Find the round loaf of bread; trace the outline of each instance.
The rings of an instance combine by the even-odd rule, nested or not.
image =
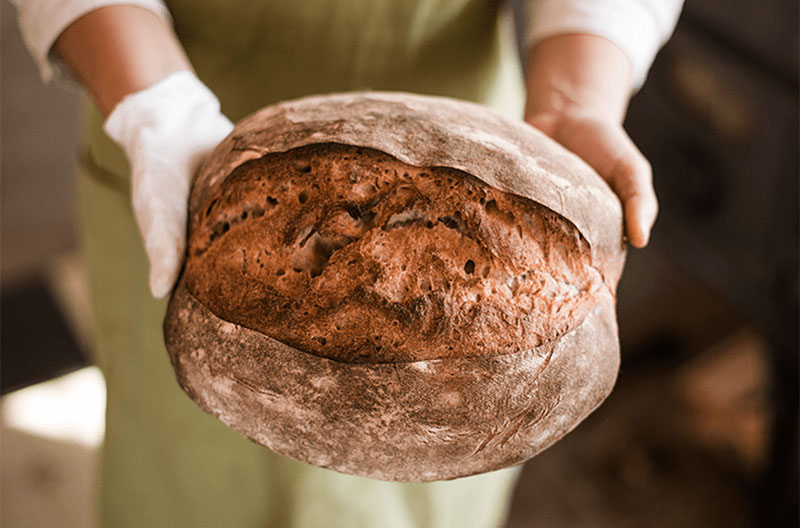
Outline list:
[[[167,347],[181,386],[201,407],[251,439],[279,453],[342,472],[386,480],[421,481],[448,479],[498,469],[524,461],[561,438],[602,402],[614,384],[620,363],[613,297],[624,259],[620,203],[607,186],[586,164],[531,127],[504,119],[485,107],[448,99],[407,94],[366,92],[308,98],[269,107],[241,121],[206,163],[192,189],[187,262],[168,308],[165,329]]]

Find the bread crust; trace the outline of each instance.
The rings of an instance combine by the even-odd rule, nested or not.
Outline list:
[[[222,320],[187,292],[183,278],[170,301],[165,327],[166,344],[180,385],[198,405],[250,439],[283,455],[344,473],[391,481],[429,481],[451,479],[499,469],[525,461],[563,437],[600,404],[614,386],[619,363],[613,299],[607,294],[582,324],[552,344],[515,354],[399,363],[350,364],[305,353],[247,328]]]
[[[205,230],[210,204],[225,193],[226,178],[246,164],[308,146],[336,144],[373,150],[420,169],[440,167],[479,180],[493,189],[528,201],[569,222],[590,269],[595,270],[603,287],[593,291],[591,301],[572,322],[537,342],[523,342],[519,347],[463,346],[455,354],[446,354],[441,347],[427,355],[416,345],[393,357],[390,349],[349,355],[346,346],[333,354],[294,339],[292,348],[280,335],[269,336],[261,325],[224,315],[198,284],[198,277],[217,281],[212,267],[185,270],[170,301],[164,325],[167,348],[181,386],[200,406],[251,439],[282,454],[337,471],[386,480],[423,481],[449,479],[498,469],[524,461],[561,438],[599,405],[612,389],[619,366],[619,349],[614,308],[614,292],[624,261],[621,205],[606,184],[588,165],[530,126],[504,119],[486,107],[443,98],[406,94],[365,92],[306,98],[269,107],[239,122],[231,135],[219,145],[196,179],[190,200],[190,237]],[[190,238],[190,251],[201,247]],[[232,300],[242,293],[231,290]]]

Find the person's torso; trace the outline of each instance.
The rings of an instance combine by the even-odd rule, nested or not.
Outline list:
[[[492,0],[272,0],[250,1],[167,0],[176,31],[199,77],[220,98],[223,112],[234,122],[266,105],[307,95],[359,90],[389,90],[448,96],[487,104],[514,118],[521,117],[523,98],[520,70],[514,44],[512,24],[499,2]],[[91,161],[110,173],[125,175],[125,165],[120,152],[101,131],[102,118],[93,110],[89,118],[89,149]]]

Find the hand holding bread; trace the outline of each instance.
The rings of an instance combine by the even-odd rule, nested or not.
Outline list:
[[[169,294],[173,287],[183,264],[186,241],[187,206],[191,185],[198,169],[209,153],[230,131],[234,125],[220,112],[219,100],[190,71],[184,70],[171,74],[151,87],[127,96],[111,112],[104,127],[108,135],[123,147],[131,167],[131,192],[133,209],[150,263],[150,288],[154,297],[161,298]]]
[[[525,120],[583,159],[605,179],[623,203],[627,239],[635,248],[647,246],[651,229],[657,216],[658,206],[652,182],[652,171],[649,163],[633,143],[621,125],[631,92],[631,64],[623,51],[612,42],[597,36],[581,34],[565,34],[546,39],[534,46],[528,58]]]

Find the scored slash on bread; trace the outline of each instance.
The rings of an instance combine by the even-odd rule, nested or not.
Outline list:
[[[589,247],[576,228],[560,216],[527,199],[503,193],[458,170],[440,167],[417,168],[370,149],[334,144],[317,144],[249,161],[236,168],[200,212],[190,238],[186,277],[188,291],[222,318],[268,335],[305,352],[346,362],[397,362],[520,352],[550,342],[579,324],[607,288],[599,272],[592,267]]]
[[[199,405],[250,438],[282,454],[339,471],[389,480],[432,480],[453,478],[500,468],[523,461],[556,441],[599,405],[614,385],[619,359],[613,295],[624,262],[621,210],[614,194],[588,166],[531,127],[504,119],[484,107],[447,99],[406,94],[356,93],[302,99],[267,108],[240,122],[205,165],[192,190],[188,260],[168,310],[164,328],[168,349],[181,385]]]

